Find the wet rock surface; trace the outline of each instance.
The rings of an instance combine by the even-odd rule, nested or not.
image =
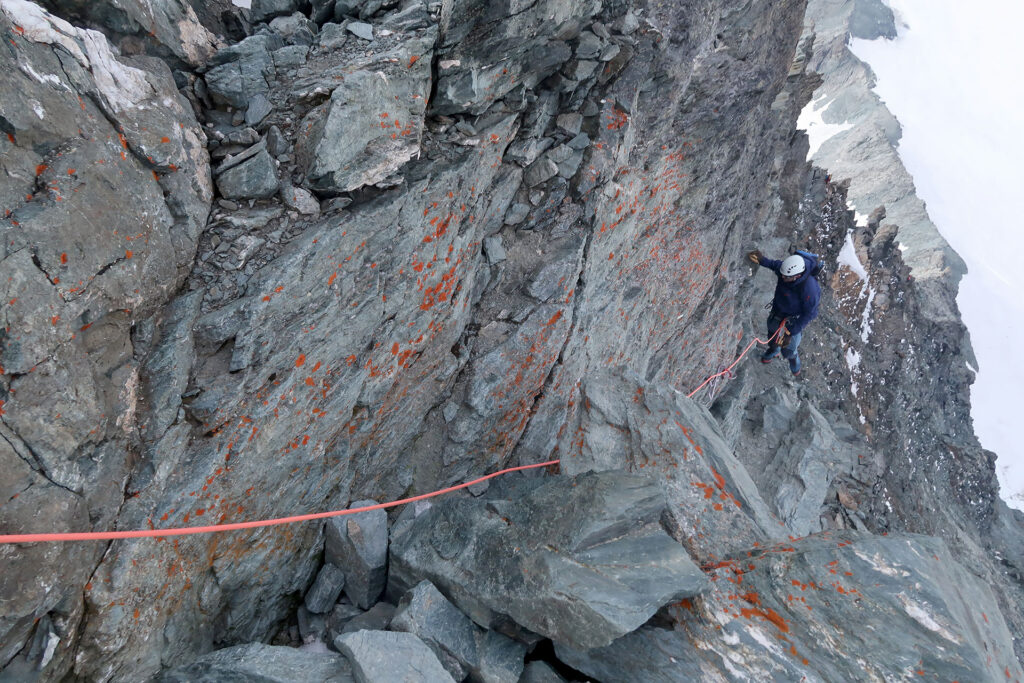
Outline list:
[[[562,680],[575,670],[613,678],[640,652],[651,676],[675,676],[687,660],[690,678],[741,679],[726,664],[741,656],[778,678],[841,679],[856,656],[892,678],[914,664],[969,680],[1021,676],[1008,653],[1021,626],[1022,521],[997,499],[991,462],[969,429],[967,345],[946,278],[923,278],[920,263],[943,272],[955,259],[910,239],[896,205],[854,228],[846,191],[806,165],[807,141],[793,126],[819,79],[806,69],[832,45],[800,39],[805,3],[575,1],[491,2],[224,0],[206,3],[53,0],[43,10],[24,0],[0,0],[0,32],[6,37],[0,106],[0,316],[0,531],[162,528],[273,518],[418,495],[507,467],[561,458],[561,474],[492,481],[446,499],[362,519],[304,524],[172,539],[0,547],[0,668],[15,679],[137,680],[164,676],[275,677],[282,666],[316,679],[395,676],[397,642],[446,680]],[[803,246],[826,257],[824,311],[805,337],[801,383],[749,359],[687,399],[707,376],[724,371],[761,328],[770,275],[750,273],[741,255],[755,246],[775,256]],[[870,602],[863,614],[905,625],[906,638],[880,643],[869,632],[840,643],[832,622],[862,614],[820,586],[841,563]],[[886,30],[876,2],[844,4],[860,34]],[[848,233],[868,279],[836,261]],[[622,483],[608,490],[555,492],[565,481]],[[741,598],[737,570],[755,587],[760,604]],[[813,612],[787,599],[797,580]],[[570,503],[589,514],[543,515]],[[488,574],[452,579],[485,560]],[[895,129],[883,116],[876,134],[889,140]],[[537,605],[561,581],[568,589]],[[904,534],[936,534],[949,545]],[[965,605],[985,605],[981,622]]]

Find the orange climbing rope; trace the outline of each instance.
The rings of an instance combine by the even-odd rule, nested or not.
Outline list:
[[[346,515],[398,506],[445,494],[477,484],[489,479],[508,473],[560,464],[558,459],[542,463],[509,468],[460,484],[422,495],[374,505],[350,509],[247,522],[223,524],[210,526],[109,532],[86,532],[0,535],[0,544],[65,541],[111,540],[133,538],[179,536],[265,527]]]
[[[714,379],[723,376],[728,375],[731,371],[743,358],[755,344],[759,343],[767,345],[771,343],[781,333],[785,326],[785,319],[771,337],[766,341],[755,337],[747,346],[740,355],[728,368],[707,378],[703,383],[686,396],[691,399],[701,389]]]
[[[468,482],[417,496],[365,507],[245,522],[193,527],[105,532],[80,532],[0,535],[0,544],[79,541],[113,540],[135,538],[160,538],[266,527],[327,518],[380,509],[385,509],[442,495],[471,486],[501,475],[513,472],[558,465],[561,460],[553,460],[547,462],[504,469]],[[768,344],[778,336],[784,327],[784,320],[777,331],[766,341],[755,337],[734,362],[726,369],[709,377],[687,396],[692,397],[701,389],[714,379],[729,374],[756,343]]]

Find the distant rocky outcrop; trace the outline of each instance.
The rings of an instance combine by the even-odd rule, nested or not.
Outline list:
[[[991,461],[970,433],[966,345],[948,287],[954,256],[911,238],[888,204],[857,226],[846,204],[858,189],[807,165],[808,140],[794,125],[822,78],[810,72],[836,46],[804,33],[805,2],[594,0],[318,0],[146,1],[0,0],[0,86],[0,287],[5,287],[0,350],[0,532],[188,527],[359,507],[441,489],[510,466],[560,460],[558,468],[491,480],[427,503],[241,532],[105,542],[0,546],[0,675],[20,680],[394,680],[555,681],[570,677],[691,679],[902,677],[922,672],[966,680],[1021,676],[1011,641],[1022,625],[1020,520],[997,502]],[[772,276],[751,271],[742,254],[755,246],[772,255],[809,247],[826,263],[822,315],[805,334],[802,380],[771,364],[735,360],[762,329]],[[829,27],[885,34],[878,2],[855,2]]]

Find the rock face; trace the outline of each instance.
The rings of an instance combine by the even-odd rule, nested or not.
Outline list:
[[[602,646],[640,626],[666,603],[698,594],[705,586],[704,576],[685,551],[662,530],[659,522],[666,503],[658,487],[644,478],[613,472],[539,482],[522,482],[502,498],[492,488],[483,499],[444,500],[420,517],[406,532],[394,540],[392,579],[399,587],[425,577],[444,590],[461,609],[483,627],[494,628],[505,618],[550,639],[584,649]]]
[[[673,609],[667,626],[647,626],[600,650],[583,653],[558,647],[559,658],[597,680],[801,680],[902,680],[920,676],[952,680],[995,680],[1020,677],[1004,622],[997,612],[994,597],[985,585],[952,560],[944,543],[938,539],[909,535],[883,537],[847,532],[807,537],[794,543],[754,550],[722,564],[713,576],[715,588],[708,595]]]
[[[4,68],[0,74],[0,302],[0,531],[9,532],[185,527],[289,516],[426,493],[512,465],[561,459],[561,475],[511,480],[394,514],[390,602],[376,602],[388,568],[385,514],[347,534],[349,567],[333,554],[342,535],[313,522],[238,532],[100,543],[0,546],[0,677],[143,681],[245,642],[351,648],[372,677],[388,647],[409,646],[440,675],[514,681],[528,651],[535,679],[591,646],[590,671],[609,665],[603,650],[631,640],[681,660],[700,643],[708,677],[735,677],[725,664],[747,652],[758,669],[831,680],[842,645],[812,635],[832,622],[823,596],[812,613],[780,597],[833,560],[873,576],[849,547],[829,549],[828,531],[894,532],[887,539],[849,536],[909,576],[886,577],[869,614],[903,625],[914,637],[856,654],[889,676],[912,644],[966,681],[990,678],[995,664],[975,657],[986,642],[1017,677],[997,611],[952,562],[959,561],[991,586],[1011,634],[1024,628],[1020,518],[998,504],[991,461],[970,433],[966,339],[948,333],[957,322],[948,279],[921,275],[955,263],[943,250],[895,242],[913,233],[878,213],[854,231],[845,188],[806,166],[808,142],[793,126],[821,78],[806,72],[826,44],[803,39],[804,1],[710,0],[365,1],[217,0],[207,3],[51,0],[49,13],[26,0],[0,0]],[[828,263],[822,314],[805,337],[802,384],[748,359],[724,372],[761,328],[771,275],[751,273],[741,254],[755,246],[772,255],[807,246]],[[403,595],[426,579],[472,622],[477,657],[406,613],[422,595]],[[719,594],[749,552],[758,575],[761,606]],[[316,583],[314,612],[301,605],[328,554],[365,610],[332,596],[338,580]],[[934,586],[964,584],[991,623],[969,634],[972,616]],[[883,31],[875,1],[835,5],[869,32]],[[806,564],[778,565],[777,542],[806,533]],[[788,662],[768,607],[801,636],[788,645],[814,654]],[[836,261],[848,232],[866,275]],[[950,554],[920,538],[904,548],[905,530],[947,538]],[[927,567],[928,549],[947,561],[944,575]],[[697,615],[665,605],[686,594]],[[892,136],[892,120],[876,116],[880,135]],[[687,398],[710,374],[724,374]]]
[[[251,644],[223,649],[200,658],[190,665],[165,672],[160,678],[161,683],[212,683],[216,681],[259,681],[263,683],[350,683],[361,679],[355,678],[346,658],[338,654],[304,652],[291,648]]]

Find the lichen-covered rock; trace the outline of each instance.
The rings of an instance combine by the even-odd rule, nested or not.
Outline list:
[[[274,160],[266,149],[262,149],[250,159],[219,174],[216,179],[217,186],[222,196],[229,199],[268,198],[277,194],[280,185]]]
[[[140,387],[140,363],[133,354],[132,325],[154,314],[178,288],[190,267],[212,196],[205,139],[188,104],[179,95],[168,66],[152,58],[120,59],[101,33],[77,28],[27,1],[7,0],[0,4],[0,30],[7,38],[0,60],[0,126],[0,226],[4,332],[0,344],[3,451],[11,491],[3,506],[3,530],[110,527],[123,500],[137,437],[135,421]],[[82,589],[104,550],[98,544],[2,547],[4,616],[0,619],[0,661],[6,663],[33,638],[43,644],[34,663],[67,670],[84,610]]]
[[[430,89],[430,66],[436,31],[427,31],[424,36],[401,44],[396,48],[361,60],[347,67],[345,79],[333,88],[330,99],[309,113],[301,124],[307,132],[301,139],[297,153],[304,164],[306,176],[316,190],[335,193],[345,192],[384,180],[393,174],[418,152],[425,108]]]
[[[659,521],[666,505],[658,486],[642,477],[607,471],[571,479],[561,478],[521,484],[502,498],[491,489],[483,499],[445,499],[420,516],[403,535],[393,540],[391,578],[398,586],[426,578],[443,589],[452,601],[484,628],[499,626],[505,618],[555,641],[586,648],[598,647],[640,626],[665,603],[697,594],[706,587],[704,576],[681,547],[662,530]]]
[[[902,680],[923,676],[944,680],[1011,680],[1022,677],[1021,665],[1015,660],[1008,631],[989,589],[953,560],[942,540],[912,535],[875,536],[853,532],[814,535],[790,544],[753,549],[723,563],[713,576],[714,589],[703,597],[672,608],[673,630],[647,626],[602,649],[583,652],[557,646],[558,658],[599,681],[628,679],[686,681],[696,678],[724,680],[855,680],[859,679]]]

